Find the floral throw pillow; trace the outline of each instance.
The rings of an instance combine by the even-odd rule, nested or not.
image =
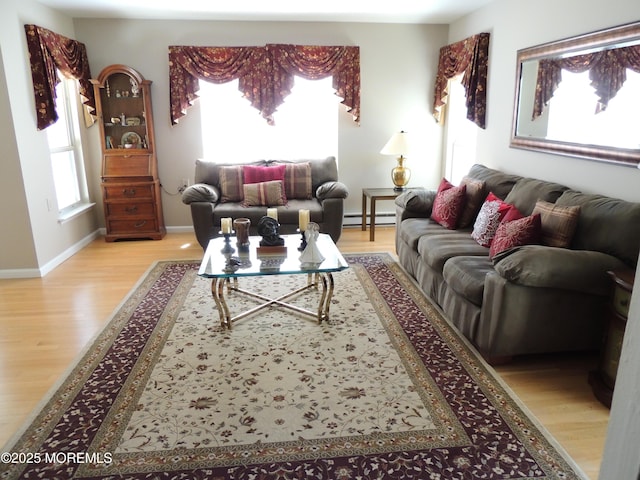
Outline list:
[[[490,247],[490,258],[510,248],[524,245],[539,244],[541,237],[541,218],[540,214],[535,214],[525,217],[512,220],[508,220],[509,213],[498,227]]]
[[[450,182],[443,178],[441,182],[434,200],[431,216],[432,219],[447,229],[456,229],[460,215],[464,207],[466,189],[466,185],[462,185],[458,187],[453,186]]]
[[[482,206],[474,224],[474,227],[471,235],[473,239],[481,245],[489,248],[495,235],[497,229],[500,223],[512,207],[512,205],[506,203],[490,192]]]

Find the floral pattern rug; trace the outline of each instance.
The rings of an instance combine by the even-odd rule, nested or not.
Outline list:
[[[400,479],[576,479],[585,477],[523,410],[471,348],[465,343],[388,254],[345,255],[351,268],[333,275],[336,285],[328,322],[319,323],[313,318],[275,305],[238,321],[230,331],[221,328],[209,281],[197,276],[198,262],[159,262],[145,275],[83,358],[9,451],[16,452],[43,452],[37,462],[0,464],[0,478],[115,479]],[[304,274],[240,278],[241,287],[273,298],[307,283]],[[228,295],[229,307],[234,315],[258,305],[255,299],[234,291]],[[309,310],[317,309],[319,292],[307,289],[290,302]],[[44,457],[44,452],[77,452],[77,456]]]

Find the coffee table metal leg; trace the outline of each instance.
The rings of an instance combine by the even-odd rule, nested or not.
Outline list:
[[[322,282],[322,291],[318,309],[318,320],[320,324],[325,320],[329,321],[329,311],[332,297],[334,289],[334,282],[332,274],[329,272],[320,275]]]
[[[224,296],[224,289],[228,282],[228,279],[220,278],[212,279],[212,285],[211,290],[219,313],[221,326],[224,328],[231,329],[231,318],[229,309]]]

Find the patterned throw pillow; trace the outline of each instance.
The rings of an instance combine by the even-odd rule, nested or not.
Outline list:
[[[466,186],[462,185],[458,187],[454,187],[450,182],[443,178],[440,184],[433,203],[431,218],[447,229],[456,229],[460,215],[464,206],[465,198]]]
[[[243,171],[242,166],[238,165],[239,166],[223,166],[219,168],[219,177],[221,197],[220,202],[240,202],[243,198]]]
[[[472,224],[486,196],[485,193],[485,182],[466,176],[461,180],[461,185],[466,185],[466,199],[464,208],[460,216],[458,224],[458,228],[466,228]]]
[[[491,192],[487,197],[480,210],[475,222],[471,236],[481,245],[490,248],[491,242],[500,223],[508,212],[513,207],[500,199]]]
[[[312,199],[312,187],[311,164],[308,162],[304,162],[300,163],[295,163],[285,164],[284,184],[286,197],[289,199],[302,199],[300,200]]]
[[[262,182],[259,183],[245,184],[243,188],[244,192],[244,197],[243,206],[273,206],[286,205],[286,198],[284,194],[283,182],[279,180]]]
[[[267,166],[244,165],[243,170],[244,184],[250,184],[271,181],[284,181],[285,171],[285,165]]]
[[[559,206],[545,201],[539,200],[536,204],[532,213],[538,213],[541,215],[542,233],[542,244],[556,247],[567,248],[570,246],[578,221],[580,210],[580,206]]]
[[[523,245],[536,244],[540,243],[541,233],[541,218],[540,214],[535,214],[525,217],[513,220],[508,219],[509,214],[516,209],[514,208],[505,217],[498,227],[490,247],[490,259],[499,253],[514,247]]]

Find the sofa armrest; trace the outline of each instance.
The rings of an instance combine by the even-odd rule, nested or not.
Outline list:
[[[210,239],[217,237],[221,226],[214,224],[214,212],[215,204],[207,201],[205,202],[194,202],[190,203],[190,207],[194,231],[199,244],[201,245],[203,249],[206,249]]]
[[[194,202],[205,202],[216,203],[220,197],[220,193],[218,188],[214,186],[203,183],[197,183],[186,188],[182,194],[182,202],[185,204],[190,204]]]
[[[329,198],[336,198],[343,199],[347,198],[348,194],[348,190],[345,184],[337,181],[330,181],[322,184],[316,189],[316,196],[318,200],[322,201]]]
[[[399,207],[409,212],[416,214],[422,214],[419,216],[430,216],[434,200],[436,195],[436,191],[423,189],[414,189],[401,194],[395,200],[395,204]]]
[[[511,249],[494,257],[494,268],[497,273],[508,281],[519,285],[544,288],[556,288],[605,296],[610,292],[610,281],[606,272],[610,270],[624,267],[624,263],[617,258],[601,252],[582,250],[575,250],[537,245],[528,245]]]

